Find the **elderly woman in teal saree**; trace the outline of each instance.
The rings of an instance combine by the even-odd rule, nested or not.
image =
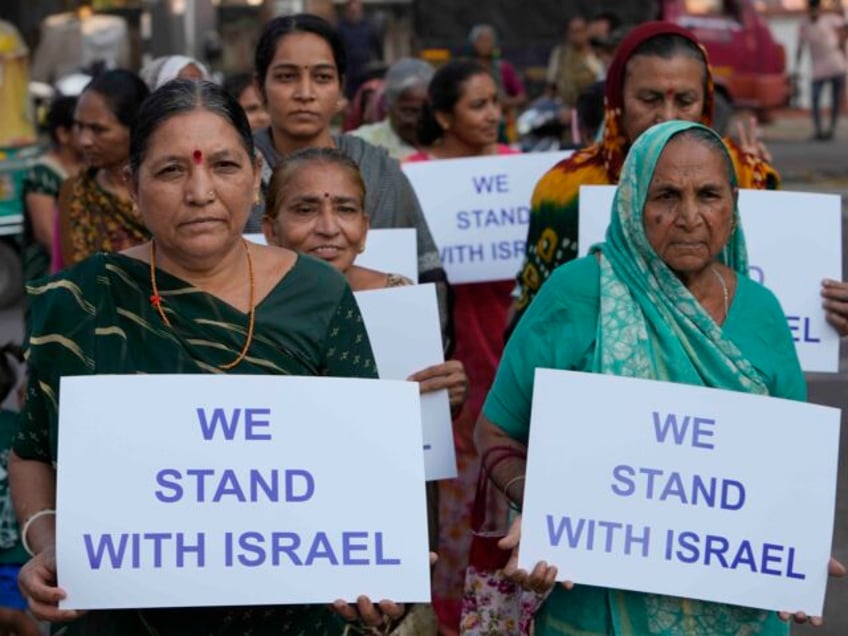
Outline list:
[[[477,442],[482,453],[501,444],[527,450],[534,368],[556,368],[692,384],[804,401],[806,385],[783,312],[772,292],[747,278],[747,255],[736,203],[736,179],[730,159],[717,134],[699,124],[674,121],[655,126],[642,134],[631,149],[624,166],[605,243],[594,246],[590,255],[558,268],[534,300],[510,340],[477,427]],[[573,634],[589,635],[628,634],[686,635],[747,634],[786,635],[789,628],[776,613],[717,603],[583,585],[556,586],[536,616],[536,635]],[[492,478],[519,507],[522,501],[524,460],[516,459],[495,466]],[[516,571],[514,561],[506,570],[533,590],[551,589],[557,570],[540,563],[532,573]],[[520,534],[520,517],[501,547],[516,548]]]

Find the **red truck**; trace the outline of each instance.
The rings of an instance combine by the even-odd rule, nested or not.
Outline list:
[[[753,108],[761,115],[772,109],[786,106],[791,92],[784,47],[775,40],[767,23],[749,0],[665,0],[662,4],[662,19],[674,22],[691,30],[708,51],[718,94],[735,107]]]
[[[762,115],[789,102],[790,86],[783,46],[776,41],[765,19],[758,13],[752,0],[644,0],[590,1],[534,0],[530,11],[527,4],[510,0],[494,0],[484,3],[473,0],[413,0],[413,18],[418,47],[422,49],[439,49],[461,53],[470,28],[477,22],[490,23],[497,29],[504,56],[525,72],[532,89],[534,78],[543,78],[549,52],[561,40],[566,19],[578,12],[588,17],[602,11],[612,11],[626,24],[635,24],[654,19],[668,20],[691,29],[708,50],[714,72],[720,113],[728,102],[733,107],[753,109]]]

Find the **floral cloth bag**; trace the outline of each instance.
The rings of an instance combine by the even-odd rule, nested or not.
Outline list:
[[[499,463],[507,459],[524,456],[518,451],[510,446],[498,446],[488,450],[482,459],[471,519],[472,538],[468,567],[466,571],[460,628],[462,636],[527,636],[531,635],[533,616],[548,594],[526,591],[508,579],[502,572],[509,559],[511,552],[498,547],[497,542],[507,534],[501,530],[486,530],[486,508],[491,482],[489,475]],[[489,471],[485,470],[488,459]]]

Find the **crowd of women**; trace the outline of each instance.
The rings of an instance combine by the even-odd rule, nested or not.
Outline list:
[[[624,39],[608,70],[603,138],[551,169],[536,186],[519,296],[513,306],[513,281],[449,286],[417,197],[395,158],[366,140],[383,141],[393,154],[413,162],[514,153],[500,143],[502,81],[477,60],[452,61],[434,73],[419,61],[402,60],[387,78],[387,125],[350,135],[332,134],[346,71],[344,46],[335,30],[319,17],[297,14],[267,23],[255,51],[255,79],[237,78],[224,90],[208,80],[207,70],[186,57],[161,60],[140,78],[127,71],[108,71],[92,81],[75,103],[56,101],[49,121],[53,150],[33,174],[28,191],[29,347],[27,399],[8,466],[15,508],[32,558],[20,572],[20,586],[37,618],[66,624],[64,634],[337,634],[352,627],[365,633],[448,634],[459,632],[464,579],[471,537],[470,514],[478,474],[484,469],[500,491],[487,504],[489,517],[507,520],[507,503],[521,507],[534,368],[546,367],[656,379],[804,400],[805,384],[780,305],[769,291],[748,279],[744,235],[736,203],[738,188],[778,187],[779,178],[753,139],[739,145],[710,131],[713,87],[707,56],[689,31],[664,23],[645,23]],[[433,604],[408,607],[362,597],[324,606],[197,608],[77,612],[57,608],[65,592],[56,585],[55,518],[59,385],[61,376],[124,373],[222,373],[377,377],[373,354],[352,292],[416,283],[355,264],[371,228],[416,228],[418,281],[437,284],[446,362],[414,374],[422,392],[449,390],[459,475],[428,490],[431,549],[438,554],[433,577]],[[789,616],[721,604],[571,584],[556,587],[535,615],[535,634],[785,634]],[[577,260],[577,197],[580,184],[617,184],[619,189],[606,242]],[[848,310],[846,286],[830,282],[823,291],[830,321],[842,329]],[[517,570],[512,562],[506,570],[526,587],[548,593],[557,573],[541,563],[531,574]],[[520,515],[501,547],[518,549]],[[513,448],[509,461],[486,465],[494,449]],[[242,234],[263,231],[269,246],[247,242]],[[513,330],[504,350],[504,333],[512,313]]]

